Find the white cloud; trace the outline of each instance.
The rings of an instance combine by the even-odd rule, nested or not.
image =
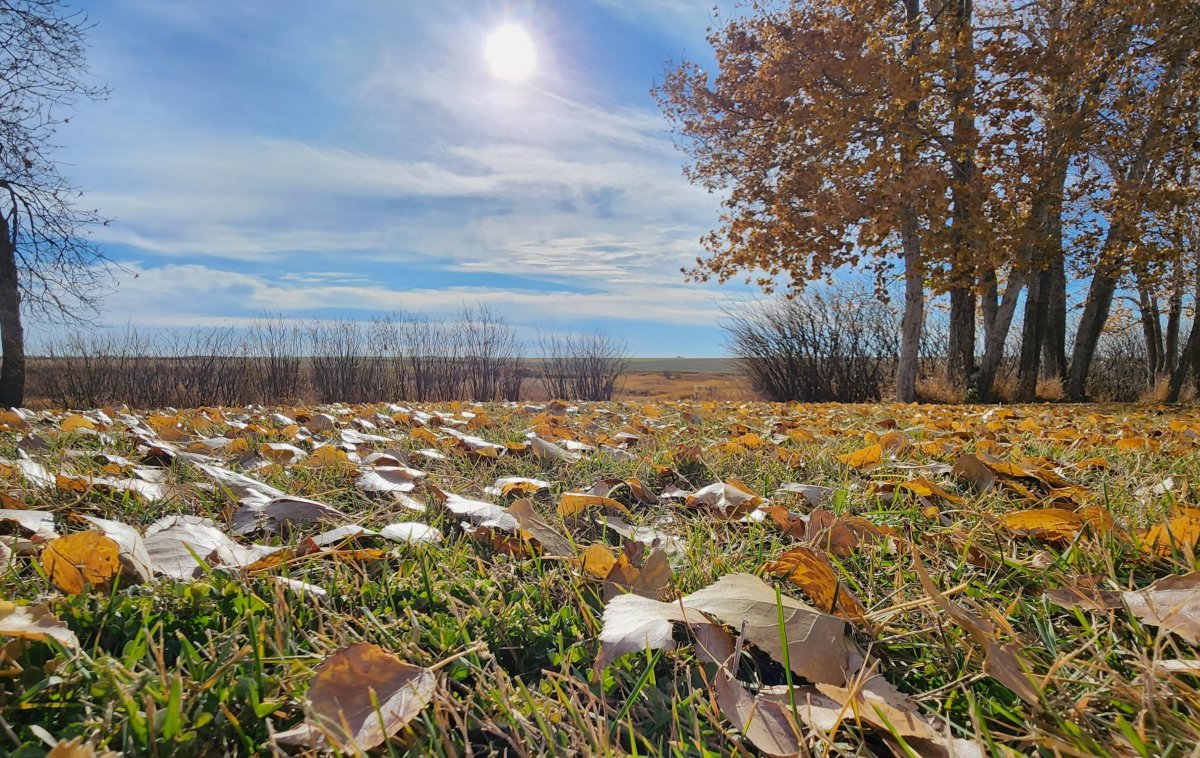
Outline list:
[[[465,304],[483,303],[517,324],[598,320],[631,319],[677,324],[708,325],[721,316],[717,293],[709,289],[676,285],[634,284],[620,290],[583,293],[565,290],[541,292],[516,291],[485,287],[426,288],[402,290],[364,281],[339,279],[340,274],[324,277],[282,275],[275,277],[252,275],[196,264],[169,264],[158,266],[128,264],[128,273],[118,276],[118,285],[110,299],[110,312],[122,314],[122,323],[150,326],[189,326],[239,324],[261,312],[282,312],[298,318],[324,311],[414,311],[432,314],[448,314]]]

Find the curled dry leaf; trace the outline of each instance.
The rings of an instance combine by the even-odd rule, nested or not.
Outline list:
[[[738,573],[723,576],[714,584],[684,597],[681,602],[686,608],[700,610],[736,630],[744,630],[746,639],[783,666],[789,664],[794,673],[812,682],[844,684],[852,672],[852,643],[846,635],[845,620],[821,612],[789,596],[780,594],[756,576]],[[781,613],[787,642],[787,656],[785,660],[780,624]]]
[[[745,515],[759,506],[763,501],[739,480],[732,480],[727,482],[716,482],[698,490],[687,498],[685,505],[689,507],[703,507],[726,518],[735,519]]]
[[[1086,522],[1082,516],[1074,512],[1058,508],[1038,508],[1007,513],[1002,519],[1003,526],[1017,536],[1034,538],[1054,543],[1066,543],[1074,539]]]
[[[79,594],[93,588],[104,589],[121,570],[119,545],[112,539],[99,531],[87,531],[56,538],[47,543],[41,552],[41,561],[50,579],[63,591],[69,594]]]
[[[738,682],[735,676],[737,666],[734,639],[726,629],[712,624],[701,624],[693,628],[698,656],[704,662],[717,664],[717,670],[711,682],[711,688],[722,714],[756,748],[764,754],[773,758],[789,758],[800,754],[801,734],[786,706],[778,700],[756,697]]]
[[[179,580],[192,579],[201,568],[198,560],[218,566],[237,568],[245,567],[280,549],[260,546],[245,547],[236,543],[207,518],[191,516],[167,516],[153,523],[145,530],[144,543],[154,572]]]
[[[809,547],[796,546],[763,566],[764,571],[785,578],[805,592],[821,611],[852,619],[864,619],[865,609],[852,591],[840,582],[827,556]]]
[[[513,503],[507,510],[508,514],[518,521],[522,535],[532,539],[536,541],[544,554],[555,556],[573,556],[577,552],[569,540],[534,511],[531,501],[527,499],[522,499]]]
[[[402,466],[376,466],[363,469],[361,473],[356,480],[356,486],[363,491],[372,492],[382,492],[409,493],[414,491],[418,480],[426,476],[425,472]]]
[[[507,497],[514,494],[531,495],[550,489],[550,483],[545,481],[523,477],[503,477],[496,480],[492,487],[485,488],[484,493],[494,497]]]
[[[674,649],[674,622],[684,622],[695,625],[712,623],[700,611],[687,609],[678,602],[665,602],[635,594],[623,594],[615,597],[606,604],[602,618],[602,626],[599,636],[601,647],[595,663],[595,671],[601,671],[610,663],[624,655],[649,650]]]
[[[608,600],[624,593],[631,593],[653,598],[662,598],[670,588],[673,575],[666,553],[658,547],[650,548],[648,552],[643,542],[627,542],[624,550],[616,559],[613,565],[605,577],[604,599]]]
[[[879,443],[866,446],[850,453],[836,456],[838,460],[852,468],[868,472],[882,464],[884,447]]]
[[[54,640],[68,650],[75,650],[79,648],[78,638],[61,620],[51,613],[45,604],[33,605],[18,605],[5,600],[0,600],[0,635],[5,636],[36,641]]]
[[[276,741],[287,744],[299,744],[326,751],[362,753],[379,746],[402,729],[426,707],[432,699],[436,683],[435,674],[428,669],[408,664],[374,644],[364,642],[351,645],[332,654],[318,668],[311,681],[307,695],[309,717],[306,724],[275,736]]]
[[[556,510],[560,517],[566,518],[577,515],[590,508],[606,508],[616,510],[628,515],[632,515],[626,506],[609,497],[583,493],[569,492],[562,495]]]
[[[597,543],[589,546],[579,553],[578,562],[584,572],[597,579],[604,580],[615,565],[618,559],[607,545],[601,543]]]
[[[23,534],[33,536],[39,539],[49,539],[59,536],[55,530],[54,517],[51,512],[38,510],[19,510],[18,509],[0,509],[0,521],[15,524],[18,528],[19,532]]]
[[[283,527],[302,524],[306,522],[319,523],[335,523],[349,521],[349,516],[338,509],[321,502],[299,497],[286,495],[264,501],[257,498],[246,498],[232,516],[231,523],[233,533],[247,535],[260,530],[273,534],[279,532]]]
[[[1062,607],[1101,611],[1118,608],[1123,604],[1143,623],[1170,631],[1193,645],[1200,645],[1200,571],[1187,574],[1164,577],[1141,589],[1121,592],[1081,586],[1067,587],[1046,591],[1047,598]]]
[[[391,540],[415,544],[436,544],[442,542],[442,535],[436,528],[417,522],[399,522],[384,526],[379,531],[380,536]]]

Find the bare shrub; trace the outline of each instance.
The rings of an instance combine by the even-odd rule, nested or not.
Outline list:
[[[563,399],[605,401],[611,400],[620,377],[629,369],[628,350],[624,342],[602,332],[594,331],[580,334],[538,333],[537,338],[539,356],[540,380],[547,395],[552,398]]]
[[[1119,402],[1130,402],[1138,400],[1152,384],[1154,378],[1149,369],[1145,340],[1132,325],[1112,322],[1101,336],[1089,375],[1088,396],[1096,400]]]
[[[756,302],[736,308],[727,308],[724,323],[727,347],[755,390],[774,401],[857,402],[878,400],[894,375],[897,358],[898,313],[891,307],[862,293],[831,291],[811,291],[789,299]]]
[[[249,363],[247,374],[253,384],[255,401],[268,404],[293,402],[301,398],[304,380],[303,367],[304,339],[299,325],[282,314],[260,316],[246,331],[246,338]]]
[[[465,388],[468,398],[480,401],[503,399],[515,399],[520,387],[521,355],[522,346],[513,328],[502,318],[483,305],[465,306],[460,313],[459,333],[462,343],[461,350]]]

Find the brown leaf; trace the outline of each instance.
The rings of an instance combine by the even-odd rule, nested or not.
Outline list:
[[[99,531],[88,531],[75,533],[54,539],[47,543],[41,554],[42,563],[51,580],[62,590],[69,594],[80,594],[92,588],[104,589],[120,571],[120,549],[117,543]]]
[[[520,499],[507,508],[508,513],[517,520],[524,535],[530,537],[536,541],[544,554],[554,556],[572,556],[576,554],[576,550],[568,539],[536,513],[528,499]]]
[[[640,555],[645,549],[644,543],[628,542],[606,577],[603,596],[606,601],[623,593],[631,593],[653,598],[662,598],[669,589],[673,576],[669,561],[665,551],[657,547],[651,548],[643,560]]]
[[[846,635],[845,620],[821,612],[787,595],[779,595],[759,577],[740,573],[722,576],[716,583],[684,597],[681,601],[686,608],[703,611],[735,630],[744,630],[746,639],[779,663],[784,664],[784,644],[780,626],[780,613],[783,617],[783,632],[786,636],[789,663],[793,672],[812,682],[845,683],[850,675],[852,644]]]
[[[1003,526],[1016,536],[1028,537],[1054,543],[1067,543],[1074,539],[1086,522],[1082,516],[1074,512],[1058,508],[1040,508],[1013,512],[1003,515],[1002,522]]]
[[[780,555],[777,559],[764,565],[763,570],[785,578],[805,592],[813,601],[818,609],[827,613],[833,613],[844,618],[861,619],[865,616],[865,609],[853,592],[839,581],[830,562],[824,554],[805,546],[797,546]]]
[[[609,497],[583,493],[570,492],[562,494],[557,509],[558,515],[563,518],[575,516],[590,508],[610,508],[631,516],[629,509],[619,502]]]
[[[275,735],[278,742],[307,745],[314,748],[351,753],[362,753],[379,746],[402,729],[428,705],[434,694],[437,679],[431,670],[406,663],[374,644],[363,642],[336,651],[321,664],[312,679],[306,696],[310,716],[306,725]]]

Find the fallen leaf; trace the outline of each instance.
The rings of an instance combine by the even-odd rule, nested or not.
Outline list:
[[[627,515],[632,515],[627,507],[612,498],[584,493],[567,492],[561,495],[557,510],[558,515],[563,518],[574,516],[589,508],[608,508],[619,511]]]
[[[1082,516],[1074,512],[1058,508],[1040,508],[1013,512],[1004,515],[1001,521],[1005,528],[1017,536],[1034,538],[1054,543],[1066,543],[1074,539],[1086,522]]]
[[[78,638],[62,621],[51,613],[45,604],[33,605],[18,605],[5,600],[0,600],[0,635],[36,641],[54,640],[68,650],[73,651],[79,648]]]
[[[112,520],[81,514],[79,518],[97,527],[118,545],[122,577],[125,583],[130,584],[144,583],[153,577],[152,565],[141,534],[132,526]]]
[[[915,568],[925,591],[938,607],[985,649],[985,659],[984,668],[987,673],[1031,705],[1040,706],[1040,692],[1027,672],[1028,666],[1022,662],[1015,645],[1002,646],[996,641],[991,623],[980,618],[962,608],[943,595],[930,578],[921,561],[915,545],[911,545],[911,550]]]
[[[763,570],[785,578],[805,592],[813,601],[818,609],[826,613],[833,613],[844,618],[861,619],[865,617],[865,609],[852,591],[841,583],[828,559],[824,554],[805,546],[797,546],[780,555],[777,559],[764,565]]]
[[[104,589],[121,570],[120,557],[120,548],[116,542],[101,532],[87,531],[67,535],[50,540],[42,550],[41,561],[49,577],[60,589],[69,594],[80,594],[93,588]]]
[[[868,470],[878,467],[883,461],[883,445],[877,443],[862,448],[847,454],[838,455],[836,459],[852,468],[860,470]]]
[[[672,577],[672,571],[665,551],[657,547],[650,548],[643,559],[642,554],[646,552],[645,544],[638,542],[629,542],[606,576],[603,596],[606,601],[623,593],[631,593],[654,598],[662,598],[670,588]]]
[[[402,729],[426,707],[432,699],[436,683],[435,674],[428,669],[408,664],[374,644],[362,642],[337,650],[321,664],[312,678],[306,697],[309,715],[307,723],[298,728],[277,734],[275,740],[289,744],[300,744],[319,749],[361,754],[382,744]]]
[[[562,534],[537,514],[534,510],[531,502],[527,499],[520,499],[509,506],[507,512],[518,521],[521,530],[524,536],[532,537],[541,548],[543,553],[552,556],[573,556],[576,552],[570,541]]]
[[[686,608],[703,611],[735,630],[744,630],[746,639],[782,665],[786,665],[781,633],[786,633],[788,657],[792,672],[812,682],[844,684],[851,673],[851,643],[846,634],[846,623],[843,619],[823,613],[789,596],[779,594],[759,578],[749,574],[737,573],[723,576],[714,584],[684,597],[681,602]],[[780,621],[781,613],[783,618],[782,631]]]

